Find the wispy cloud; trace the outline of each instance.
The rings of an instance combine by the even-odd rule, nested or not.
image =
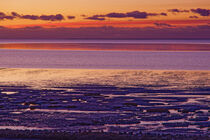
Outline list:
[[[155,26],[160,27],[164,27],[162,28],[169,27],[167,28],[177,27],[175,26],[170,24],[164,23],[154,23]]]
[[[168,9],[168,12],[177,13],[189,13],[190,11],[191,10],[179,9],[174,8],[176,9]]]
[[[193,18],[196,19],[200,17],[196,16],[189,16],[189,18]]]

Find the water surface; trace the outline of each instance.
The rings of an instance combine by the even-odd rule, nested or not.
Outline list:
[[[56,50],[22,50],[4,49],[0,49],[0,67],[13,68],[68,68],[91,69],[149,69],[156,70],[154,69],[161,70],[210,70],[210,52],[199,52],[197,51],[191,52],[156,51],[90,51]]]

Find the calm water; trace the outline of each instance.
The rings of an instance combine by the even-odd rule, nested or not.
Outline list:
[[[11,39],[0,39],[0,44],[4,44],[21,43],[78,43],[83,44],[83,43],[87,44],[89,43],[93,43],[114,44],[148,44],[210,44],[210,40],[202,39],[204,40],[174,40],[168,40],[170,39],[164,40],[125,40],[127,39],[119,40],[99,40],[101,39],[93,40],[82,39],[70,40],[51,40],[43,39],[39,40],[29,39],[17,39],[19,40]]]
[[[0,67],[15,68],[70,68],[93,69],[157,69],[164,70],[162,69],[169,70],[210,70],[210,52],[201,52],[197,51],[191,52],[174,52],[170,51],[166,52],[156,51],[73,51],[67,50],[63,51],[59,50],[28,50],[0,49]]]

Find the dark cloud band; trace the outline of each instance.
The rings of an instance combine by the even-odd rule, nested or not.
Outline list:
[[[164,23],[154,23],[154,25],[158,27],[168,28],[177,27],[175,26],[170,24]]]
[[[5,39],[17,39],[17,38],[21,39],[25,38],[26,39],[35,39],[33,38],[40,39],[73,39],[90,38],[94,39],[99,38],[103,39],[104,38],[115,39],[124,38],[128,39],[131,38],[140,39],[149,38],[147,39],[156,38],[158,39],[163,38],[175,38],[173,39],[182,38],[195,38],[210,39],[210,25],[203,25],[193,26],[179,27],[171,28],[165,27],[167,28],[162,28],[164,26],[171,26],[164,23],[156,23],[157,26],[161,26],[161,28],[151,27],[134,28],[116,27],[109,26],[97,27],[92,27],[70,28],[45,28],[37,26],[33,27],[17,28],[11,28],[1,27],[0,25],[0,38]]]
[[[141,19],[145,19],[149,17],[150,16],[167,16],[167,13],[151,13],[145,12],[135,11],[131,11],[133,12],[121,13],[114,12],[103,15],[94,15],[86,18],[84,19],[97,20],[105,20],[105,18],[128,18]]]
[[[177,13],[189,13],[191,11],[189,10],[176,9],[168,9],[168,12]]]
[[[63,15],[62,14],[50,15],[40,15],[42,16],[34,15],[21,15],[16,12],[11,12],[11,15],[6,15],[5,13],[1,12],[0,13],[0,20],[9,19],[7,20],[12,20],[16,18],[24,19],[37,20],[53,21],[60,21],[65,19]]]
[[[199,14],[201,16],[210,16],[210,9],[206,9],[198,8],[196,9],[191,9],[192,12],[195,13]]]

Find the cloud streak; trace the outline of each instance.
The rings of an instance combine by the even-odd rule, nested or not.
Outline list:
[[[167,13],[152,13],[137,11],[131,11],[133,12],[121,13],[114,12],[103,15],[94,15],[86,18],[84,19],[97,20],[105,20],[107,18],[128,18],[141,19],[145,19],[151,16],[167,16]]]
[[[189,18],[197,19],[199,17],[197,16],[189,16]]]
[[[177,8],[173,9],[168,9],[168,12],[177,13],[189,13],[190,11],[191,10],[187,10],[183,9],[185,10],[179,9],[175,9]]]
[[[23,15],[19,14],[16,12],[11,12],[11,15],[6,15],[5,13],[1,12],[0,13],[0,20],[5,20],[3,19],[12,20],[16,18],[22,19],[37,20],[52,21],[60,21],[65,19],[63,15],[62,14],[50,15],[40,15],[42,16],[34,15]]]
[[[22,19],[39,20],[52,21],[60,21],[65,19],[63,15],[59,14],[55,14],[57,15],[43,15],[39,16],[35,15],[23,15],[17,16]]]
[[[177,27],[175,26],[170,24],[164,23],[154,23],[155,26],[163,28],[168,28]]]
[[[84,18],[86,19],[93,20],[97,20],[102,21],[106,19],[104,17],[106,16],[100,15],[95,15],[90,17]]]

